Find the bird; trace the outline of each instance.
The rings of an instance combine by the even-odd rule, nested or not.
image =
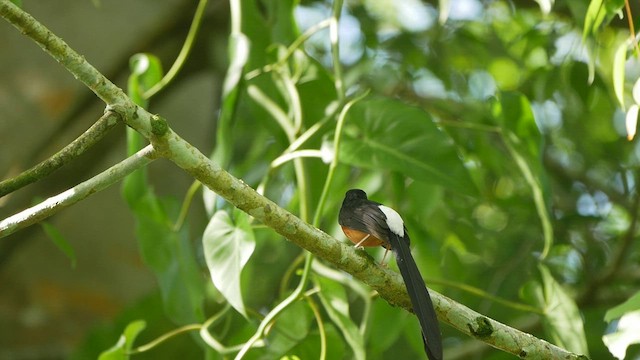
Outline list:
[[[439,325],[430,295],[410,250],[410,238],[401,216],[394,209],[368,199],[366,192],[360,189],[352,189],[347,191],[339,212],[338,221],[346,237],[358,247],[373,246],[381,246],[386,249],[383,261],[389,249],[395,253],[397,264],[403,279],[412,304],[413,310],[420,323],[425,351],[429,360],[443,360],[442,340]]]

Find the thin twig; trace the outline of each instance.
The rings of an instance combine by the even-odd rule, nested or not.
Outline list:
[[[95,193],[100,191],[117,182],[127,175],[151,162],[155,158],[153,148],[149,145],[137,153],[94,177],[81,183],[76,186],[57,195],[49,198],[39,204],[0,221],[0,238],[7,236],[21,229],[39,222],[53,215],[63,209],[82,200]]]
[[[46,177],[69,162],[75,159],[85,152],[103,138],[118,122],[120,118],[115,112],[107,111],[99,120],[81,135],[54,155],[29,169],[12,178],[4,180],[0,182],[0,198],[19,189]]]

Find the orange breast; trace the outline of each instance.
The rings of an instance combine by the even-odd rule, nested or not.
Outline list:
[[[367,233],[360,231],[341,226],[342,230],[349,240],[355,244],[357,244],[368,235]],[[360,244],[362,246],[372,247],[375,246],[384,246],[385,248],[389,248],[389,244],[385,242],[372,235],[370,235],[365,241]]]

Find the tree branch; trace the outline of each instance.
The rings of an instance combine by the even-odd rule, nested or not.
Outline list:
[[[0,182],[0,198],[23,187],[35,182],[49,175],[58,169],[76,158],[98,142],[118,123],[119,117],[116,113],[108,111],[93,125],[86,131],[68,145],[52,156],[33,167],[21,173],[17,176]]]
[[[93,194],[102,190],[124,178],[127,175],[151,162],[154,158],[154,150],[150,145],[135,154],[94,177],[81,183],[76,186],[57,195],[49,198],[39,204],[0,221],[0,238],[7,236],[21,229],[39,222],[49,217],[63,209],[84,199]]]
[[[80,80],[88,86],[124,118],[126,123],[151,141],[158,154],[170,160],[232,204],[267,225],[292,242],[349,273],[374,289],[390,303],[411,310],[411,305],[400,274],[379,266],[366,254],[338,241],[327,234],[305,222],[258,193],[239,179],[235,178],[171,130],[164,119],[135,106],[123,93],[62,41],[34,19],[7,0],[0,0],[0,14],[39,44]],[[486,317],[432,290],[432,298],[440,319],[466,334],[519,357],[530,359],[585,359],[586,357],[573,354],[556,346]]]

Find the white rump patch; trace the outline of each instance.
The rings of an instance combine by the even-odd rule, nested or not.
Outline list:
[[[386,222],[390,230],[395,234],[401,237],[404,237],[404,224],[402,219],[400,215],[396,211],[391,208],[387,207],[383,205],[379,205],[379,209],[385,214],[386,218]]]

